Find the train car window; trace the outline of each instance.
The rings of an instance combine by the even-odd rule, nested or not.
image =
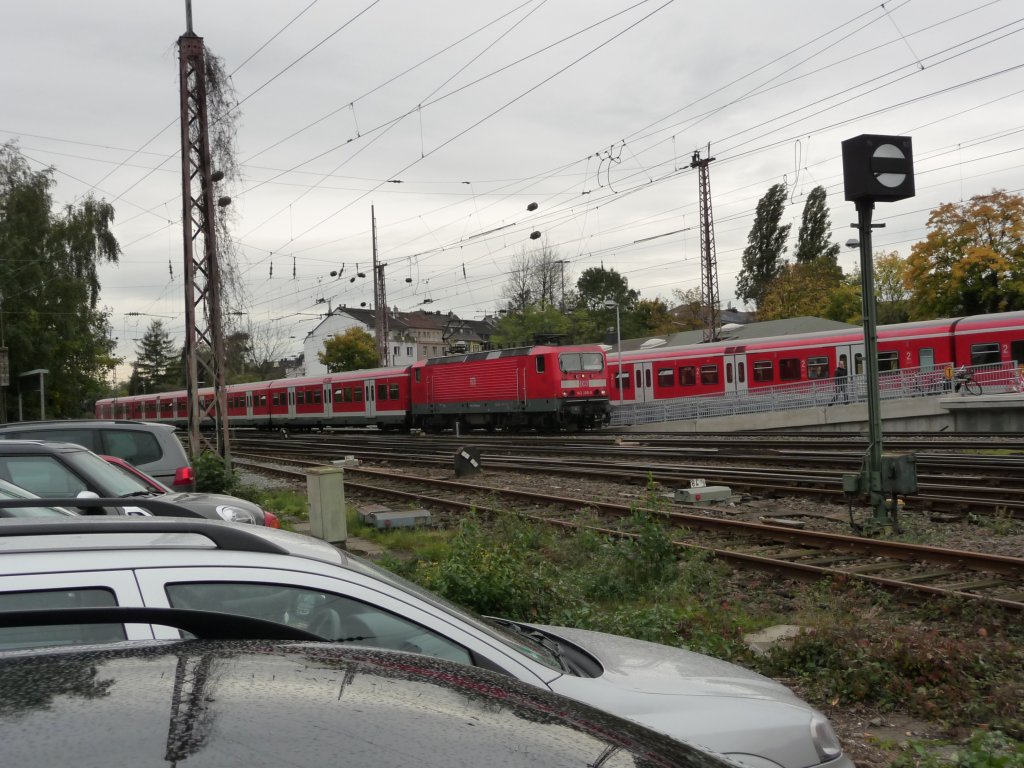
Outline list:
[[[617,382],[617,386],[621,389],[627,389],[631,388],[632,382],[630,377],[628,373],[624,372],[619,372],[616,376]]]
[[[793,381],[800,380],[801,376],[801,372],[800,360],[796,358],[779,359],[779,379],[782,381]]]
[[[388,399],[388,389],[387,384],[382,383],[377,385],[377,392],[376,399],[379,401]]]
[[[635,369],[636,387],[638,388],[642,388],[642,374],[641,369]]]
[[[737,365],[738,379],[739,383],[743,384],[746,380],[745,371],[745,362],[741,361]]]
[[[674,383],[674,373],[672,368],[658,368],[658,383],[659,387],[672,387]]]
[[[732,384],[734,379],[733,374],[733,364],[730,362],[726,362],[726,379],[727,383]]]
[[[854,356],[854,373],[861,376],[864,372],[864,358],[863,353],[857,352]]]
[[[389,396],[391,400],[399,400],[399,383],[391,383],[389,386]]]
[[[305,391],[300,391],[296,393],[296,404],[301,405],[305,404]]]
[[[918,357],[918,361],[920,369],[923,373],[934,369],[934,350],[931,348],[923,348],[919,350]]]
[[[338,403],[343,402],[343,397],[344,389],[335,389],[333,393],[333,402]]]
[[[878,369],[880,373],[895,371],[899,370],[899,355],[897,351],[878,352]]]
[[[686,366],[678,368],[679,380],[679,384],[682,386],[692,386],[696,384],[696,369],[692,366]]]
[[[820,357],[810,357],[807,359],[808,373],[808,378],[813,380],[816,379],[825,379],[830,377],[829,366],[829,362],[827,357],[822,356]]]
[[[717,365],[712,364],[710,365],[705,365],[700,367],[700,383],[703,385],[713,385],[719,383],[719,370]]]
[[[646,368],[644,372],[645,376],[645,385],[649,390],[652,386],[652,372],[650,368]]]
[[[363,401],[363,390],[361,386],[358,386],[353,388],[352,392],[353,396],[353,401],[358,403]]]
[[[1010,358],[1019,365],[1024,365],[1024,340],[1018,340],[1016,341],[1011,341],[1010,346]]]
[[[321,390],[317,389],[312,392],[312,402],[315,404],[322,404]]]
[[[971,365],[975,366],[992,364],[1001,362],[1000,350],[998,342],[986,342],[988,343],[971,344]]]
[[[536,373],[545,373],[545,358],[541,356],[535,357],[536,365]]]

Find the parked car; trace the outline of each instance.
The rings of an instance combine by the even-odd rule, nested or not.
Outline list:
[[[255,526],[234,526],[206,520],[100,518],[46,521],[10,520],[0,527],[0,613],[29,600],[41,607],[67,607],[69,601],[102,599],[117,605],[179,608],[226,613],[279,622],[335,642],[419,653],[472,667],[482,667],[577,700],[720,753],[755,768],[852,767],[827,719],[781,684],[739,666],[693,652],[601,633],[477,617],[383,569],[323,542],[302,535]],[[128,639],[178,638],[179,631],[153,623],[124,623],[122,636]],[[335,696],[345,684],[335,677]]]
[[[80,420],[18,422],[0,425],[0,439],[23,439],[75,443],[99,454],[112,455],[124,459],[169,487],[175,491],[191,491],[195,489],[195,475],[187,455],[172,426],[167,424],[127,420],[91,420]]]
[[[349,768],[414,765],[418,768],[457,768],[490,764],[510,768],[603,766],[607,768],[715,768],[735,764],[630,722],[495,673],[418,655],[311,642],[190,640],[170,643],[146,642],[0,655],[0,736],[6,765],[22,768],[80,768],[84,766],[162,766],[278,768],[282,766],[345,766]]]
[[[75,512],[61,507],[39,506],[23,506],[25,507],[0,508],[0,519],[10,517],[61,517],[76,516]],[[38,499],[38,497],[11,483],[0,479],[0,500],[23,499]]]
[[[203,494],[195,493],[189,495],[188,507],[193,508],[199,508],[205,504],[208,509],[211,505],[216,513],[217,508],[227,506],[247,511],[252,517],[254,522],[259,520],[262,514],[263,525],[275,528],[280,528],[280,521],[274,513],[261,507],[253,502],[237,497],[221,494]],[[100,456],[106,461],[128,475],[138,480],[151,490],[154,495],[174,494],[170,488],[140,470],[121,458],[112,456]],[[218,511],[218,516],[224,519],[230,519]],[[208,513],[207,517],[214,517]]]
[[[0,477],[44,499],[51,498],[97,497],[124,500],[119,513],[143,515],[150,514],[132,502],[155,497],[189,511],[193,515],[232,522],[271,525],[277,522],[276,517],[270,516],[257,504],[234,496],[188,492],[158,493],[146,483],[79,445],[63,443],[8,439],[0,441]]]

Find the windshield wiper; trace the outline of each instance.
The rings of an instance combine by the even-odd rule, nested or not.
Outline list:
[[[134,491],[136,492],[131,492],[120,495],[118,498],[128,498],[145,497],[149,497],[154,495],[154,493],[150,491]]]
[[[565,657],[559,644],[549,636],[539,630],[523,625],[511,620],[491,617],[492,621],[516,633],[533,641],[551,654],[558,662],[564,671],[570,671],[570,665]]]

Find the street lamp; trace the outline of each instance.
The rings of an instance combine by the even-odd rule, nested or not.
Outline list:
[[[604,302],[604,307],[608,309],[614,308],[616,315],[616,334],[617,346],[618,366],[616,380],[616,386],[618,390],[619,398],[619,404],[622,405],[623,398],[622,385],[622,361],[621,338],[621,332],[619,304],[611,299]]]

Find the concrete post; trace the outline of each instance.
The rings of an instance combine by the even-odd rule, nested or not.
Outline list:
[[[306,474],[311,535],[333,544],[343,544],[347,539],[347,525],[344,489],[344,471],[342,467],[335,466],[311,468]]]

